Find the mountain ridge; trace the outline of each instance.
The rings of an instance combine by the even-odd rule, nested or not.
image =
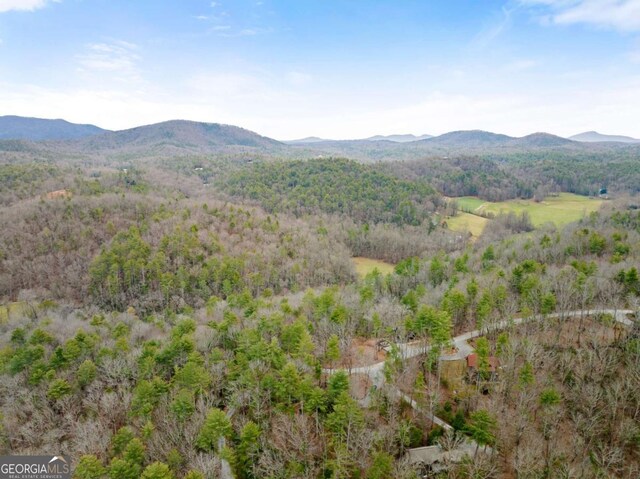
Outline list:
[[[611,135],[598,133],[597,131],[589,131],[581,133],[569,137],[570,140],[589,143],[594,142],[608,142],[631,143],[640,143],[640,139],[622,135]]]
[[[377,135],[364,139],[370,141],[389,141],[399,143],[407,143],[426,139],[434,137],[432,135],[426,134],[418,135],[418,136],[411,134],[394,134],[390,135]]]
[[[418,140],[411,140],[415,135],[403,135],[375,136],[367,139],[345,140],[331,140],[315,137],[282,142],[234,125],[183,120],[172,120],[116,131],[105,130],[89,125],[77,125],[61,120],[46,120],[9,116],[0,118],[14,124],[23,120],[33,128],[28,136],[44,139],[7,139],[0,136],[1,149],[5,151],[37,150],[51,147],[70,153],[113,153],[138,154],[143,156],[160,154],[164,156],[188,153],[263,153],[290,157],[302,155],[312,157],[332,155],[373,161],[387,159],[416,158],[426,155],[468,154],[521,152],[543,150],[602,151],[639,148],[640,142],[593,142],[577,141],[546,133],[540,132],[518,137],[481,130],[460,130]],[[79,128],[81,132],[51,134],[50,125],[61,125],[75,129]],[[80,135],[80,137],[64,138],[69,136]]]
[[[59,140],[73,140],[109,132],[109,131],[91,124],[82,124],[72,123],[63,119],[48,119],[11,115],[0,116],[0,139],[5,140],[19,140],[36,141]]]
[[[139,148],[160,147],[173,147],[204,151],[214,150],[218,148],[231,146],[242,147],[256,147],[261,148],[286,146],[283,143],[237,126],[215,123],[198,122],[187,120],[171,120],[157,123],[97,135],[74,142],[84,148],[103,150],[115,150],[127,147]]]

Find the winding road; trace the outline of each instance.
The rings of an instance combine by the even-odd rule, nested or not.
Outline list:
[[[464,359],[470,354],[474,352],[474,348],[467,341],[485,335],[490,332],[500,331],[512,326],[516,326],[524,323],[548,319],[564,319],[582,316],[584,317],[605,314],[611,315],[615,321],[626,326],[631,326],[634,322],[627,317],[635,313],[631,310],[607,309],[591,309],[559,312],[540,316],[522,317],[501,321],[487,325],[487,327],[470,331],[451,338],[456,353],[439,356],[441,360]],[[385,384],[384,368],[385,360],[365,366],[350,368],[323,369],[324,373],[331,375],[339,371],[346,371],[349,375],[356,374],[366,374],[377,389]],[[395,346],[404,360],[425,354],[431,350],[431,346],[422,342],[412,342],[408,343],[399,343]],[[434,423],[447,430],[453,430],[452,426],[429,412],[421,409],[415,400],[395,387],[393,393],[407,402],[415,410],[425,415]],[[472,455],[477,448],[476,443],[471,440],[467,440],[458,448],[458,452]],[[389,346],[384,349],[389,352],[393,346]],[[490,448],[485,448],[485,451],[490,451]]]
[[[590,310],[582,310],[568,311],[549,314],[543,316],[521,317],[508,320],[504,320],[488,325],[484,328],[470,331],[452,338],[453,347],[457,350],[456,354],[461,359],[465,358],[475,350],[467,341],[494,331],[500,331],[512,326],[516,326],[528,322],[532,322],[547,319],[571,318],[581,316],[591,316],[601,314],[610,314],[617,322],[630,327],[633,323],[627,316],[635,313],[631,310],[605,309],[592,309]],[[343,370],[349,374],[365,374],[369,376],[373,384],[379,387],[383,385],[385,381],[383,372],[385,360],[369,365],[351,368],[341,368],[323,369],[323,373],[331,375]],[[408,359],[425,354],[430,351],[431,345],[419,342],[410,342],[406,343],[398,343],[394,346],[399,350],[402,359]],[[442,355],[441,359],[452,359],[452,355]],[[390,351],[393,346],[386,346],[385,350]]]

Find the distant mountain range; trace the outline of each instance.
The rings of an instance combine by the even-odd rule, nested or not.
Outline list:
[[[182,120],[173,120],[165,122],[118,131],[105,133],[85,138],[77,142],[85,148],[100,150],[109,150],[127,148],[172,147],[203,151],[212,151],[220,147],[231,146],[262,148],[285,146],[280,142],[257,134],[251,131],[235,126],[213,123],[206,123]]]
[[[387,141],[397,143],[405,143],[423,140],[424,139],[432,138],[432,135],[428,135],[426,134],[417,136],[412,134],[396,134],[394,135],[378,135],[363,139],[345,140],[336,140],[319,138],[314,136],[300,139],[284,141],[284,143],[292,145],[301,144],[307,144],[342,141]]]
[[[519,147],[560,147],[577,143],[568,139],[546,133],[534,133],[521,138],[479,130],[452,131],[439,136],[422,135],[420,138],[413,135],[393,135],[389,137],[378,136],[360,140],[324,140],[317,138],[297,140],[288,144],[321,146],[354,145],[364,146],[368,142],[402,143],[407,146],[416,147],[432,146],[445,148],[449,147],[456,148]],[[388,139],[402,137],[402,141]]]
[[[443,146],[465,146],[469,147],[486,146],[495,146],[508,142],[513,139],[506,135],[493,133],[479,130],[471,130],[469,131],[456,131],[447,133],[421,141],[421,143]]]
[[[448,133],[421,141],[421,143],[426,144],[442,146],[475,148],[490,147],[560,147],[570,145],[575,142],[571,140],[546,133],[535,133],[522,137],[515,137],[478,130],[472,130],[468,131],[458,131]]]
[[[330,140],[311,136],[313,137],[308,137],[300,139],[283,141],[286,144],[294,145],[297,144],[306,144],[319,143],[331,141],[335,141],[334,140]]]
[[[640,143],[640,139],[636,139],[628,136],[615,135],[611,135],[601,134],[595,131],[590,131],[582,133],[570,137],[569,139],[576,141],[583,142],[610,142],[633,143]]]
[[[433,137],[428,135],[400,135],[378,136],[357,140],[330,140],[314,137],[286,142],[280,142],[236,126],[180,120],[175,120],[118,131],[107,131],[92,125],[77,125],[65,121],[7,116],[0,118],[0,151],[40,151],[55,149],[71,154],[120,154],[146,156],[170,156],[178,154],[245,153],[289,157],[339,156],[371,161],[419,158],[430,156],[506,154],[552,150],[582,153],[601,152],[632,148],[635,155],[640,143],[632,144],[633,138],[604,135],[591,132],[568,139],[546,133],[536,133],[521,137],[516,137],[479,130],[456,131]]]
[[[0,116],[0,139],[23,140],[39,141],[42,140],[71,140],[99,134],[107,132],[107,131],[96,126],[87,124],[76,124],[60,119],[53,120],[49,119],[30,118],[17,116]]]
[[[388,141],[400,143],[410,142],[422,140],[432,138],[432,135],[425,134],[417,136],[412,134],[398,134],[394,135],[389,135],[385,136],[381,135],[371,136],[373,137],[366,138],[366,140],[371,141]]]

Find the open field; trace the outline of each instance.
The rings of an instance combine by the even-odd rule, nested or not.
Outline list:
[[[383,274],[389,274],[394,272],[395,265],[379,260],[369,258],[361,257],[354,257],[352,259],[355,266],[357,272],[360,277],[364,277],[368,274],[376,269]]]
[[[561,193],[557,196],[547,197],[543,202],[517,199],[500,202],[489,202],[473,197],[463,197],[455,199],[462,210],[472,212],[478,215],[484,213],[496,214],[513,212],[517,214],[524,212],[528,213],[534,226],[539,226],[549,222],[553,223],[559,227],[578,220],[592,212],[597,211],[602,204],[603,200],[567,193]],[[474,236],[478,236],[483,230],[487,220],[482,217],[483,222],[472,220],[470,213],[461,213],[454,218],[447,220],[449,226],[453,231],[469,230]]]
[[[490,220],[480,216],[468,213],[460,212],[456,216],[447,219],[447,225],[449,229],[460,232],[469,231],[475,238],[481,235],[486,225]]]
[[[475,197],[467,197],[451,198],[458,203],[460,209],[467,212],[474,212],[487,202],[483,200]]]
[[[518,214],[527,211],[530,216],[534,226],[539,226],[550,221],[558,226],[562,226],[571,222],[576,221],[589,214],[599,209],[602,204],[603,200],[590,198],[569,193],[562,193],[556,197],[548,197],[544,201],[537,203],[532,200],[513,200],[497,203],[486,203],[478,212],[486,211],[498,214],[501,212],[514,212]]]

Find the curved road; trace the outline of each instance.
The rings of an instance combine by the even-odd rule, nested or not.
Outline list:
[[[523,317],[500,321],[489,325],[485,328],[467,332],[453,338],[452,342],[456,352],[451,355],[441,355],[440,359],[448,360],[465,358],[475,350],[467,341],[494,331],[499,331],[526,322],[547,319],[570,318],[580,316],[590,316],[598,314],[609,314],[614,317],[615,321],[629,327],[634,323],[627,316],[636,312],[629,310],[607,309],[594,309],[592,310],[583,310],[559,312],[541,316]],[[373,385],[377,388],[383,386],[385,382],[384,370],[385,360],[370,365],[353,368],[323,369],[324,373],[331,375],[338,371],[344,371],[350,374],[364,374],[368,375]],[[403,359],[407,359],[425,354],[431,349],[430,345],[418,342],[400,343],[396,344]],[[394,393],[410,404],[412,408],[424,414],[434,423],[447,430],[452,430],[451,426],[443,420],[428,412],[421,409],[414,399],[398,389],[394,389]],[[459,453],[473,455],[477,447],[474,441],[468,440],[458,447]],[[484,448],[485,452],[491,452],[490,448]],[[386,347],[385,350],[389,351],[392,347]]]
[[[467,341],[494,331],[499,331],[529,321],[534,321],[544,319],[552,319],[577,317],[581,315],[588,316],[599,314],[611,314],[617,322],[629,326],[634,323],[626,317],[630,314],[634,314],[633,310],[601,309],[581,310],[554,313],[542,316],[523,317],[500,321],[489,325],[485,328],[470,331],[452,338],[452,342],[460,358],[465,358],[475,350]],[[352,368],[345,368],[323,369],[324,373],[331,375],[338,371],[344,371],[350,374],[367,374],[375,386],[379,387],[385,383],[383,371],[385,360],[370,365]],[[418,342],[396,344],[403,359],[409,359],[413,357],[425,354],[431,349],[430,345]],[[440,358],[451,359],[451,354]],[[386,347],[385,350],[389,351],[392,347]]]

